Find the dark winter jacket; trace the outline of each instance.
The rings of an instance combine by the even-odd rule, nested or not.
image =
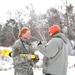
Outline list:
[[[53,75],[66,75],[67,71],[68,59],[68,41],[64,34],[60,33],[58,33],[54,35],[48,43],[46,47],[42,47],[40,48],[40,52],[44,55],[43,64],[43,72],[44,74],[49,73]]]

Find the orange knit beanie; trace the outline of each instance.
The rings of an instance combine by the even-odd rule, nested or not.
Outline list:
[[[60,31],[60,27],[58,25],[54,25],[50,27],[48,31],[50,34],[54,34],[55,32]]]

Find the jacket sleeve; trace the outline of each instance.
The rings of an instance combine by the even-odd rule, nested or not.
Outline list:
[[[46,47],[44,46],[45,47],[40,47],[39,51],[45,56],[51,58],[49,57],[54,57],[58,51],[58,43],[56,39],[54,38],[51,40],[50,40]]]

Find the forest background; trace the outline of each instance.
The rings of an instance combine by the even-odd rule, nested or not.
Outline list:
[[[74,52],[75,48],[75,7],[71,4],[68,5],[67,2],[67,0],[66,1],[66,2],[64,6],[65,6],[64,13],[62,12],[63,8],[63,6],[59,6],[58,10],[57,8],[48,8],[46,12],[42,14],[41,13],[39,14],[36,13],[34,8],[33,4],[31,4],[27,6],[25,6],[25,9],[21,10],[19,10],[7,11],[7,13],[9,17],[9,19],[5,22],[7,23],[0,23],[0,46],[8,47],[13,45],[13,43],[19,38],[17,38],[19,30],[23,27],[29,27],[31,31],[31,39],[30,39],[32,42],[37,41],[44,41],[48,42],[50,38],[49,37],[48,32],[48,28],[54,24],[56,24],[60,26],[61,28],[61,32],[63,32],[68,38],[70,42],[71,48],[72,51],[73,49],[73,55],[75,55],[75,50]],[[11,17],[15,16],[14,17],[14,18]],[[73,40],[73,44],[72,42]]]

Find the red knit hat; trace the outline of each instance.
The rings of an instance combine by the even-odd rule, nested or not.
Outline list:
[[[60,27],[58,25],[54,25],[50,27],[48,31],[50,34],[54,34],[55,32],[60,31]]]

